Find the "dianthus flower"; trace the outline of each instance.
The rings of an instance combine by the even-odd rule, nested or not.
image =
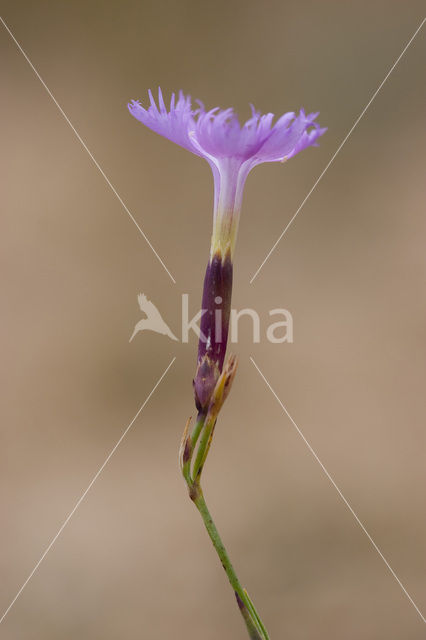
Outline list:
[[[206,111],[201,101],[194,108],[189,97],[180,92],[177,101],[174,93],[167,109],[160,88],[157,103],[149,91],[150,104],[147,109],[135,100],[128,105],[131,114],[149,128],[204,159],[210,164],[214,178],[214,199],[213,228],[209,259],[204,281],[197,368],[193,383],[198,416],[190,434],[188,421],[183,435],[180,453],[181,470],[188,487],[190,497],[199,511],[232,587],[251,640],[269,640],[269,635],[248,594],[239,581],[206,504],[200,482],[202,472],[210,447],[218,415],[230,390],[236,369],[236,358],[232,355],[224,366],[227,343],[232,290],[233,259],[244,185],[250,170],[258,164],[266,162],[286,161],[307,147],[314,145],[325,130],[316,123],[317,113],[306,115],[304,111],[286,113],[274,122],[274,114],[261,115],[252,107],[252,115],[244,124],[240,123],[233,110],[216,108]]]
[[[195,395],[198,409],[206,408],[223,365],[227,343],[232,284],[232,266],[244,186],[247,177],[252,168],[264,162],[284,162],[309,146],[316,145],[318,138],[326,131],[315,121],[319,113],[287,112],[274,122],[274,115],[270,113],[262,115],[251,106],[252,116],[242,125],[232,108],[222,110],[217,107],[207,111],[199,100],[194,108],[190,97],[180,92],[177,100],[173,92],[168,109],[159,88],[157,103],[149,90],[150,105],[146,108],[138,101],[131,101],[128,106],[130,113],[147,127],[206,160],[210,164],[214,178],[214,197],[213,228],[209,261],[206,272],[202,304],[203,314],[200,325],[201,334],[199,345],[197,374],[194,381]],[[214,321],[220,316],[220,326]]]

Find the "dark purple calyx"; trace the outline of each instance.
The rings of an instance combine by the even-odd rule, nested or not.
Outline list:
[[[202,301],[202,308],[203,312],[200,323],[201,336],[199,341],[197,370],[194,381],[194,389],[196,405],[199,411],[207,410],[210,399],[219,376],[222,370],[227,346],[232,290],[232,263],[229,250],[223,258],[218,250],[210,260],[206,270]]]

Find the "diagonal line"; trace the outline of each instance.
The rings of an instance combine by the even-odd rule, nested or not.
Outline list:
[[[421,618],[424,623],[426,623],[426,619],[394,571],[354,510],[320,459],[286,408],[273,388],[252,357],[249,357],[252,363],[267,386],[302,439],[315,459],[318,463],[346,506],[349,510],[381,558],[396,581]]]
[[[160,377],[131,421],[124,431],[119,439],[98,470],[85,490],[78,500],[73,508],[47,547],[29,575],[3,614],[0,619],[0,624],[5,618],[33,576],[75,513],[98,478],[117,449],[142,411],[161,382],[177,358],[175,356],[171,361]]]
[[[376,97],[391,74],[425,23],[426,18],[424,18],[396,60],[368,102],[335,152],[298,208],[295,213],[286,226],[250,280],[251,285],[267,261],[270,257],[285,234],[317,186],[356,127]]]
[[[13,34],[1,16],[0,20],[3,25],[39,80],[62,115],[89,156],[104,179],[132,221],[168,275],[175,285],[176,281],[171,273],[136,220],[97,161],[64,111],[50,90]]]

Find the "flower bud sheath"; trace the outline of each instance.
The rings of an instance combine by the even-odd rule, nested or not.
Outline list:
[[[220,373],[223,367],[227,343],[232,290],[232,274],[233,268],[229,249],[223,257],[219,250],[211,256],[207,267],[204,282],[202,301],[202,307],[203,313],[200,324],[200,338],[198,348],[198,358],[196,375],[194,381],[194,390],[197,409],[202,412],[207,409],[210,399]]]

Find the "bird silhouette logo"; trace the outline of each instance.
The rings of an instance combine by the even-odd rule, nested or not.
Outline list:
[[[142,319],[136,324],[132,335],[129,341],[130,343],[137,333],[141,331],[150,330],[167,336],[174,341],[178,341],[178,338],[173,333],[162,317],[155,305],[141,292],[138,296],[138,301],[140,309],[147,317]]]

